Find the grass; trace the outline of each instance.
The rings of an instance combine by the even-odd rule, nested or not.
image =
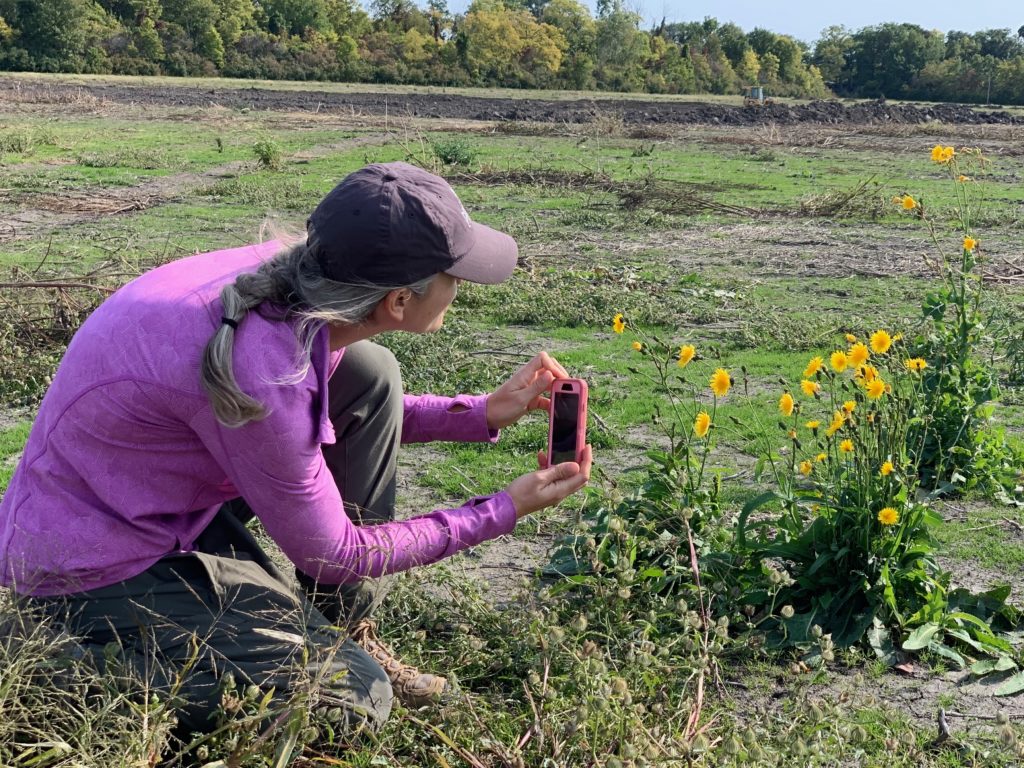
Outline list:
[[[515,234],[521,245],[521,268],[501,287],[463,285],[444,329],[435,335],[385,337],[401,362],[407,391],[487,392],[542,347],[591,384],[591,438],[598,456],[601,493],[624,493],[641,482],[645,451],[660,444],[652,417],[657,388],[635,371],[642,358],[609,327],[612,315],[623,311],[632,326],[676,343],[695,343],[705,358],[699,365],[728,367],[753,396],[751,403],[725,400],[719,418],[773,415],[783,378],[794,382],[812,354],[826,354],[848,331],[861,335],[881,325],[912,332],[930,279],[920,257],[930,246],[922,226],[889,206],[890,196],[910,190],[929,205],[941,195],[941,174],[926,160],[930,137],[843,136],[841,130],[786,128],[776,141],[729,129],[696,129],[653,142],[573,129],[573,136],[522,136],[373,125],[332,116],[300,121],[291,116],[217,109],[134,111],[118,107],[68,112],[57,122],[23,104],[22,112],[0,113],[0,145],[5,174],[0,209],[19,229],[11,238],[0,225],[0,265],[13,279],[64,278],[104,266],[113,284],[158,261],[252,241],[266,217],[299,230],[309,209],[344,175],[370,161],[413,160],[449,176],[473,217]],[[328,723],[310,720],[328,746],[309,747],[304,758],[314,765],[630,765],[771,765],[1010,766],[1019,756],[984,719],[957,722],[956,744],[931,748],[934,712],[953,696],[936,670],[934,689],[916,691],[923,709],[911,711],[891,691],[892,673],[861,653],[844,654],[827,669],[792,672],[796,659],[729,644],[708,658],[683,651],[684,635],[670,648],[648,648],[647,617],[631,612],[630,600],[609,597],[607,605],[579,605],[550,593],[552,582],[531,579],[521,591],[517,582],[541,562],[502,562],[503,541],[480,546],[478,554],[403,575],[383,611],[382,626],[403,655],[460,683],[456,702],[428,713],[400,710],[375,742],[351,744]],[[51,656],[46,636],[23,645],[0,644],[7,677],[38,697],[15,710],[18,724],[61,708],[75,716],[60,728],[68,747],[35,747],[12,765],[70,765],[75,750],[100,765],[96,743],[140,755],[163,737],[164,710],[149,713],[148,727],[124,728],[132,703],[107,691],[109,709],[89,716],[64,698],[47,698],[33,670]],[[537,415],[505,431],[499,444],[411,447],[403,471],[417,504],[441,504],[500,489],[533,466],[546,429]],[[973,499],[965,520],[947,521],[936,533],[954,567],[1020,571],[1018,513]],[[1012,257],[1019,237],[1024,161],[995,133],[986,138],[995,154],[982,241],[995,255]],[[757,490],[751,469],[758,450],[750,431],[724,429],[715,468],[732,478],[722,497],[731,515]],[[67,200],[138,191],[169,177],[185,177],[137,212],[107,215],[41,209],[41,195]],[[540,548],[572,530],[582,498],[517,529],[515,539]],[[841,215],[810,215],[806,203],[874,177],[881,185]],[[23,422],[0,431],[0,487],[5,487],[30,426]],[[998,416],[1015,441],[1024,423],[1024,395],[1009,383]],[[204,759],[244,762],[229,731],[209,744]],[[707,674],[701,740],[686,730],[701,674]],[[684,190],[676,198],[646,194],[635,207],[623,206],[623,193],[652,182],[655,190]],[[281,171],[259,167],[253,146],[264,141],[280,148]],[[71,83],[177,85],[181,80],[71,77]],[[52,294],[2,293],[13,307],[47,307]],[[25,352],[2,333],[5,366],[15,378]],[[956,706],[983,714],[992,711],[991,701],[964,692]],[[1021,302],[1021,290],[1013,282],[992,297],[1003,307]],[[485,589],[489,580],[514,599],[497,603]],[[380,87],[383,93],[435,93],[438,89]],[[241,81],[190,81],[209,87],[240,87]],[[309,84],[257,83],[257,87],[308,89]],[[0,682],[0,711],[16,698]],[[355,91],[354,85],[324,84],[324,90]],[[469,161],[445,166],[440,155]]]

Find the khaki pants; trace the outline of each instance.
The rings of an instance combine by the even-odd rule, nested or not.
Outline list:
[[[101,667],[123,666],[130,680],[140,677],[157,690],[170,691],[177,682],[187,703],[179,715],[184,732],[207,730],[220,696],[220,682],[231,671],[241,689],[252,683],[265,690],[275,688],[275,702],[284,702],[297,691],[309,692],[308,706],[344,707],[352,724],[378,726],[389,717],[393,693],[385,673],[368,654],[346,637],[343,627],[367,616],[383,595],[381,580],[340,587],[319,585],[314,574],[298,574],[301,591],[269,560],[245,525],[253,515],[243,499],[226,504],[196,542],[193,552],[168,556],[138,576],[111,586],[65,596],[32,601],[77,636]],[[324,447],[325,458],[346,502],[346,512],[358,524],[394,519],[395,473],[403,410],[401,376],[393,355],[381,346],[365,341],[348,347],[331,381],[329,409],[338,444]]]

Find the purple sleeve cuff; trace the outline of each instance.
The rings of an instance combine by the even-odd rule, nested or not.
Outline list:
[[[402,443],[430,442],[436,440],[459,442],[497,442],[499,431],[488,428],[486,417],[486,406],[488,395],[460,395],[453,398],[429,395],[405,395]]]
[[[442,513],[447,520],[449,531],[449,541],[443,557],[448,557],[462,550],[511,532],[516,525],[517,515],[513,501],[506,491],[494,495],[475,497],[466,502],[462,507]]]

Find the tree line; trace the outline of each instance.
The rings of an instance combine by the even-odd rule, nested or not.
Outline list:
[[[641,18],[617,0],[598,0],[596,14],[577,0],[474,0],[465,13],[451,14],[445,0],[428,0],[425,8],[410,0],[372,0],[367,11],[355,0],[0,0],[0,70],[350,81],[391,83],[687,93],[735,94],[748,85],[765,85],[771,95],[817,98],[836,94],[982,102],[1024,103],[1024,30],[992,30],[975,33],[928,31],[912,24],[886,24],[854,31],[830,26],[813,47],[786,35],[759,28],[746,32],[735,24],[707,18],[700,22],[661,23],[649,30],[641,29]]]

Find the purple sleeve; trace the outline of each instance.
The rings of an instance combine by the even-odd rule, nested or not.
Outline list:
[[[510,532],[516,524],[516,510],[508,493],[476,498],[455,509],[442,509],[407,520],[377,525],[355,526],[344,511],[340,494],[322,456],[317,376],[312,368],[303,382],[287,385],[266,383],[280,377],[271,370],[246,370],[236,356],[236,372],[243,389],[254,394],[270,411],[266,418],[232,430],[217,423],[210,408],[203,408],[192,424],[226,472],[239,494],[247,501],[271,537],[301,570],[327,583],[342,583],[398,571],[443,559],[463,549]],[[274,353],[265,350],[263,362]]]
[[[486,420],[486,409],[487,395],[461,395],[453,398],[429,395],[404,395],[404,418],[402,432],[402,443],[427,442],[437,440],[460,442],[496,442],[500,431],[489,429]]]

